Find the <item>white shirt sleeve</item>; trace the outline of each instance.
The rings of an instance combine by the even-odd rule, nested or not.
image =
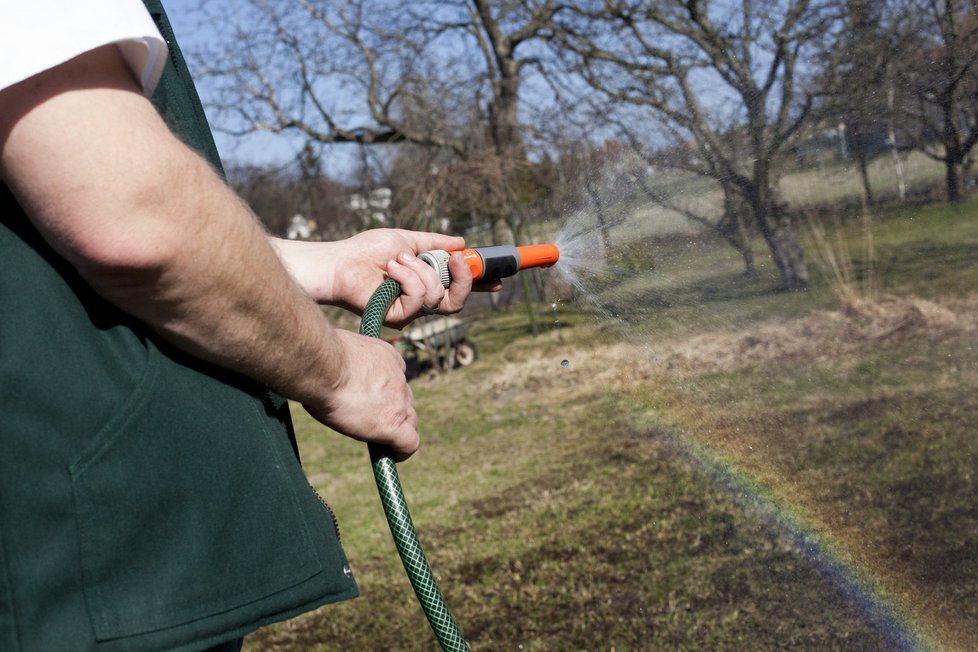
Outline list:
[[[151,95],[159,80],[166,62],[167,47],[150,15],[140,0],[4,0],[0,6],[0,90],[101,46],[115,43],[147,96]]]

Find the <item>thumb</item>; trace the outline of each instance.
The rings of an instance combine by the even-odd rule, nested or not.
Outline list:
[[[451,283],[439,307],[441,313],[452,313],[460,311],[472,290],[473,282],[472,274],[461,253],[453,253],[449,261],[449,269],[451,277]]]
[[[391,455],[396,462],[402,462],[406,460],[417,451],[420,445],[420,437],[417,431],[417,419],[415,414],[412,424],[411,419],[404,422],[394,436],[388,447]]]

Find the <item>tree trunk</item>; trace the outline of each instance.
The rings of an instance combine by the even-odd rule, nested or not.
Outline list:
[[[802,249],[799,242],[793,225],[790,220],[785,217],[775,217],[776,226],[771,230],[770,236],[767,241],[782,278],[786,290],[794,291],[807,289],[809,277]]]
[[[958,172],[958,164],[949,154],[945,160],[945,169],[946,189],[948,201],[953,202],[960,201],[962,197],[960,187],[960,180]]]
[[[756,273],[754,254],[751,245],[749,235],[741,217],[737,214],[728,218],[732,221],[724,225],[718,226],[718,230],[723,238],[741,255],[745,266],[744,276],[754,277]]]
[[[506,60],[501,66],[501,78],[498,83],[498,89],[489,105],[489,117],[492,138],[498,154],[506,162],[521,160],[525,157],[518,112],[519,88],[520,77],[517,62],[513,60]]]
[[[721,182],[724,196],[724,214],[717,226],[717,230],[723,238],[728,241],[742,257],[745,267],[745,276],[752,277],[756,275],[754,255],[750,240],[750,236],[743,214],[746,210],[742,199],[730,184]]]
[[[606,214],[603,201],[590,175],[585,179],[585,190],[591,202],[598,225],[598,230],[602,240],[602,244],[605,252],[611,251],[611,245],[608,220],[606,218]]]
[[[951,96],[947,94],[941,104],[943,115],[943,135],[945,175],[947,197],[949,202],[958,202],[961,198],[961,192],[959,174],[959,166],[964,158],[959,142],[958,131],[955,124],[955,107]]]
[[[863,187],[863,198],[866,206],[874,206],[874,198],[871,186],[868,170],[868,163],[867,156],[861,151],[858,157],[858,164]]]
[[[756,276],[756,270],[754,256],[752,248],[749,239],[746,235],[743,225],[739,223],[738,226],[740,229],[735,247],[742,257],[745,267],[744,275],[748,277],[752,277]]]
[[[806,289],[809,281],[809,276],[802,248],[791,220],[777,200],[766,180],[766,176],[760,173],[761,182],[753,185],[748,200],[754,212],[757,223],[780,274],[785,290],[794,291]]]

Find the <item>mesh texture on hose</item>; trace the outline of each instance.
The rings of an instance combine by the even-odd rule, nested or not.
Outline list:
[[[394,461],[386,447],[370,443],[369,450],[375,479],[394,542],[413,588],[439,643],[443,650],[454,652],[469,651],[467,646],[439,590],[420,543],[408,509]],[[395,281],[389,278],[381,284],[368,302],[361,321],[360,334],[379,338],[384,317],[391,304],[400,294],[400,285]]]

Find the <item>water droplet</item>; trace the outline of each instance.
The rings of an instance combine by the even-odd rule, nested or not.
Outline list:
[[[560,364],[562,368],[569,368],[569,360],[565,359],[563,360],[562,360]]]

